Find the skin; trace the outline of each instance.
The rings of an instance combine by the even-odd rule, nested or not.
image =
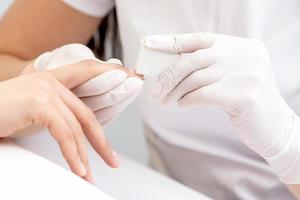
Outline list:
[[[94,149],[103,159],[108,165],[114,168],[119,165],[115,154],[105,137],[103,131],[94,114],[84,103],[73,94],[70,90],[92,78],[110,70],[117,69],[125,69],[119,65],[102,63],[90,60],[86,60],[78,63],[61,67],[50,71],[36,72],[32,65],[28,65],[20,76],[4,81],[0,83],[0,91],[1,95],[0,102],[0,125],[0,137],[8,137],[16,131],[34,125],[42,126],[48,128],[50,133],[58,143],[65,159],[73,172],[77,175],[92,183],[93,183],[92,175],[88,160],[87,152],[85,144],[85,137]]]
[[[76,11],[59,1],[47,0],[40,1],[36,0],[20,0],[14,1],[13,5],[0,21],[0,66],[5,66],[0,69],[0,81],[19,75],[25,66],[43,52],[50,50],[68,43],[76,42],[83,43],[87,42],[101,22],[101,18],[95,18],[88,16]],[[292,185],[287,185],[291,192],[300,200],[300,184],[294,184]]]
[[[0,42],[0,66],[7,66],[0,68],[0,81],[6,80],[17,76],[21,74],[25,66],[33,62],[34,59],[42,53],[53,49],[68,43],[86,43],[91,37],[101,22],[101,18],[95,18],[82,14],[67,6],[60,1],[44,0],[46,1],[28,0],[19,0],[14,2],[10,8],[0,20],[0,36],[2,39]],[[90,182],[93,182],[91,172],[86,157],[86,151],[82,150],[84,157],[83,162],[87,172],[84,176],[74,161],[70,160],[71,154],[66,149],[72,150],[72,146],[63,145],[61,149],[72,171]],[[101,73],[116,68],[123,70],[131,77],[141,77],[119,65],[102,65],[102,69]],[[101,152],[102,147],[95,143],[91,145],[96,145],[95,149],[111,167],[115,167],[118,165],[112,162],[108,155]],[[91,60],[80,64],[84,69],[95,65]],[[97,132],[96,128],[83,131],[83,132],[94,133],[94,138],[100,127],[99,123]],[[6,134],[2,133],[2,137],[10,135],[17,130],[13,130]],[[107,141],[102,139],[88,138],[91,141]],[[68,110],[72,111],[70,108],[65,110],[69,117],[74,119]],[[81,116],[79,111],[73,106],[78,116]],[[74,123],[74,127],[80,127],[78,122]],[[83,150],[83,143],[79,142],[79,143]],[[64,93],[70,93],[66,96],[72,96],[69,91]],[[83,105],[81,105],[82,110],[86,110]],[[52,127],[49,131],[55,132]],[[82,137],[75,139],[81,141]],[[72,100],[76,99],[73,94]],[[69,89],[72,87],[68,86],[65,88]],[[19,93],[15,91],[14,96]],[[92,115],[90,110],[88,116]],[[21,80],[26,80],[23,76]],[[10,127],[15,127],[12,123]],[[58,133],[55,138],[58,139]],[[32,92],[26,91],[30,94]],[[80,136],[83,134],[77,134]],[[110,68],[105,67],[110,66]],[[77,65],[72,66],[76,67]]]
[[[0,66],[8,66],[0,68],[0,81],[2,81],[16,76],[20,74],[25,66],[30,63],[43,52],[50,51],[58,47],[71,43],[87,43],[100,24],[102,19],[88,16],[76,11],[60,1],[44,0],[46,1],[28,0],[19,0],[14,2],[10,8],[0,20]],[[137,75],[132,71],[127,71],[130,77]],[[142,76],[138,76],[137,77],[142,78]]]

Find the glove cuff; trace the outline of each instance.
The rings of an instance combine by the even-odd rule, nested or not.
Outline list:
[[[296,184],[300,183],[300,119],[293,111],[291,116],[292,118],[290,126],[287,130],[288,132],[284,135],[287,135],[287,140],[285,144],[279,152],[272,156],[265,158],[266,160],[270,165],[283,183],[288,184]]]

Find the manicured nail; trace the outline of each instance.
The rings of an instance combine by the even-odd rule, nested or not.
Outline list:
[[[120,166],[119,157],[115,151],[113,151],[112,154],[114,161],[114,165],[115,167],[119,167]]]
[[[91,176],[89,182],[94,185],[95,185],[95,179],[92,177]]]
[[[80,176],[83,176],[87,175],[87,172],[84,165],[81,163],[80,164]]]

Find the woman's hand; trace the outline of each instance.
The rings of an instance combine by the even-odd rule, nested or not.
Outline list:
[[[78,86],[71,91],[78,97],[94,112],[99,123],[104,126],[110,123],[118,117],[122,111],[136,99],[143,87],[143,82],[140,78],[136,77],[134,73],[126,73],[121,70],[112,70],[94,78]],[[81,44],[69,44],[58,48],[50,52],[47,52],[39,56],[34,63],[35,67],[39,70],[44,70],[57,68],[57,67],[81,61],[87,59],[91,59],[101,61],[95,58],[92,51],[87,47]],[[107,63],[113,63],[122,65],[121,61],[114,59],[110,59]]]
[[[85,144],[85,136],[97,153],[103,158],[106,163],[112,167],[118,167],[118,162],[115,154],[105,137],[103,131],[94,114],[88,107],[69,90],[91,79],[111,70],[117,70],[121,69],[119,65],[99,63],[98,61],[87,60],[81,62],[69,65],[48,71],[36,72],[33,66],[27,66],[21,76],[0,83],[0,137],[6,137],[18,130],[33,125],[39,125],[48,128],[50,133],[58,143],[65,159],[74,173],[90,182],[93,182],[91,171],[88,160]]]
[[[181,58],[176,65],[162,72],[158,78],[157,84],[154,89],[157,93],[153,95],[165,103],[175,102],[183,107],[187,106],[208,105],[219,107],[228,114],[239,135],[246,144],[250,148],[259,154],[268,161],[283,182],[289,184],[300,183],[300,121],[298,116],[290,109],[282,98],[276,83],[274,74],[267,50],[262,42],[254,40],[223,35],[201,34],[191,34],[172,36],[154,36],[144,38],[144,43],[150,48],[158,50],[181,54]]]

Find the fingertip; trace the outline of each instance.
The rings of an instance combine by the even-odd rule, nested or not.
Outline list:
[[[107,160],[105,160],[106,164],[112,168],[118,168],[120,165],[118,158],[117,158],[113,156],[112,156]]]
[[[94,185],[96,184],[94,183],[96,183],[94,178],[90,170],[87,175],[83,177],[86,181]]]
[[[179,107],[184,107],[184,103],[180,102],[182,101],[177,101],[178,108]]]
[[[83,177],[87,175],[87,171],[83,163],[80,163],[79,172],[78,176],[79,175],[81,177]]]
[[[186,101],[187,103],[187,97],[182,97],[184,98],[179,99],[177,102],[178,107],[186,107],[187,105]]]
[[[107,164],[112,168],[118,168],[120,164],[119,162],[119,158],[116,152],[117,151],[112,150],[110,143],[108,148],[107,148],[108,150],[106,159],[104,159]]]
[[[118,168],[120,165],[120,163],[118,154],[114,151],[112,152],[113,160],[113,168]]]
[[[105,149],[104,154],[102,154],[102,158],[103,158],[106,164],[113,168],[115,168],[119,167],[119,161],[117,153],[114,151],[111,145],[108,141],[106,141],[106,145],[104,146],[107,146],[103,149]]]
[[[167,105],[171,104],[171,103],[175,102],[174,98],[167,96],[161,100],[161,103],[166,106]]]

